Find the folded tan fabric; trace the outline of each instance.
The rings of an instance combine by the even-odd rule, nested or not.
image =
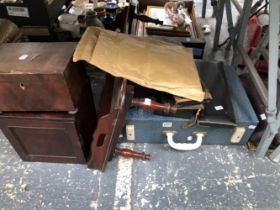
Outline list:
[[[197,101],[203,101],[205,93],[203,92],[200,80],[193,57],[192,51],[181,46],[155,40],[123,34],[92,27],[88,27],[82,38],[78,44],[73,57],[74,62],[83,60],[117,77],[125,78],[142,86],[166,92],[178,96]]]

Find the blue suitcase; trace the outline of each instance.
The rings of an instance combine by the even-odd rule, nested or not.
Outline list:
[[[241,145],[246,144],[258,124],[258,119],[248,98],[240,80],[237,75],[234,68],[230,66],[226,66],[221,63],[216,62],[196,61],[197,67],[201,76],[206,73],[207,77],[205,79],[215,80],[216,72],[223,72],[227,86],[227,93],[223,92],[219,99],[221,100],[225,99],[231,106],[232,113],[229,114],[229,121],[232,120],[232,123],[223,122],[218,120],[215,123],[215,116],[211,118],[205,114],[196,124],[190,127],[184,125],[189,125],[194,121],[195,115],[188,118],[182,118],[158,115],[151,111],[146,111],[139,108],[130,108],[126,116],[126,126],[120,135],[121,141],[126,141],[138,143],[145,143],[162,144],[167,143],[167,135],[172,136],[174,143],[195,144],[198,140],[198,133],[204,135],[199,137],[202,139],[202,144],[206,144],[211,145],[215,144],[224,145]],[[206,105],[207,109],[216,111],[219,119],[219,112],[225,109],[217,101]],[[223,91],[219,85],[219,80],[217,79],[215,91]]]

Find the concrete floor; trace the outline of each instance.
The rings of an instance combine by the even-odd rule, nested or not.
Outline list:
[[[5,137],[0,132],[0,210],[16,210],[47,209],[56,210],[71,209],[75,210],[98,209],[134,210],[143,209],[183,209],[268,209],[280,209],[280,164],[276,164],[267,159],[257,159],[252,152],[247,150],[246,146],[202,146],[198,151],[188,152],[178,152],[171,149],[166,145],[135,144],[123,144],[122,147],[128,147],[151,154],[153,159],[149,162],[120,158],[115,158],[107,166],[105,173],[89,170],[85,165],[63,164],[35,163],[22,162]],[[221,50],[214,52],[208,50],[205,55],[207,59],[224,60],[225,51]],[[207,36],[207,50],[211,48],[212,35]],[[197,15],[201,15],[201,0],[196,5]],[[213,23],[212,18],[207,18],[199,23]],[[226,36],[227,32],[223,32],[221,40]],[[210,6],[207,17],[211,11]]]
[[[57,210],[70,209],[74,210],[81,209],[114,209],[118,210],[143,209],[200,209],[279,209],[280,203],[280,165],[272,163],[269,159],[258,159],[243,146],[202,146],[198,151],[188,152],[178,152],[171,149],[167,145],[123,144],[122,147],[128,147],[151,154],[152,160],[147,162],[130,159],[116,158],[108,164],[105,173],[89,170],[85,165],[38,163],[22,162],[6,139],[1,134],[0,145],[0,210],[15,210],[48,209]]]

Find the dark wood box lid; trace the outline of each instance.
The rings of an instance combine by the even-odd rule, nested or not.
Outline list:
[[[65,71],[67,66],[72,59],[73,54],[77,43],[75,42],[64,42],[42,43],[32,43],[29,42],[25,43],[10,43],[4,44],[0,46],[0,75],[3,74],[61,74]]]
[[[16,120],[14,119],[21,120],[44,120],[53,121],[51,120],[58,121],[74,121],[76,116],[76,114],[69,114],[66,112],[6,112],[1,114],[0,115],[0,120],[3,119],[11,119]]]

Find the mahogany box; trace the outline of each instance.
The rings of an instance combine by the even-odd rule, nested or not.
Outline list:
[[[11,43],[0,45],[0,112],[9,111],[73,111],[77,108],[77,104],[81,94],[82,88],[86,81],[86,74],[81,68],[79,63],[72,63],[72,57],[77,43],[65,42],[59,42],[55,43]]]

